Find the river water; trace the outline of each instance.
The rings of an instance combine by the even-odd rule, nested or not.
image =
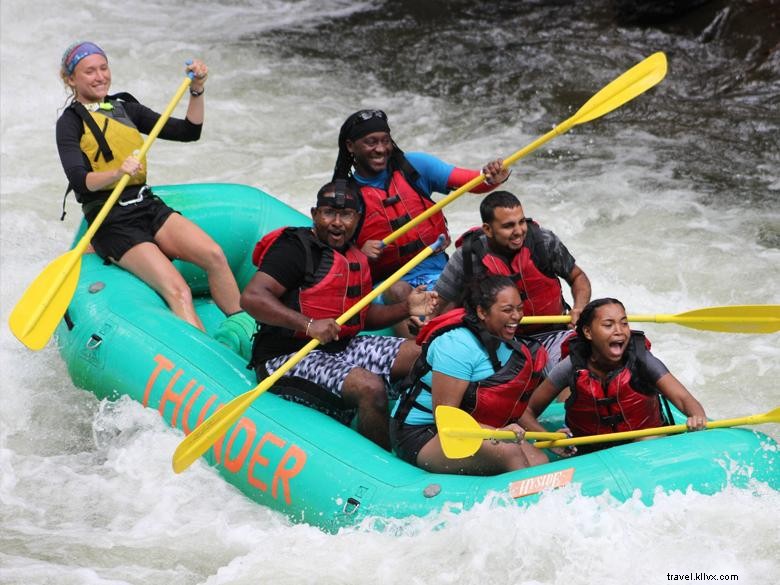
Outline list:
[[[210,65],[205,136],[195,145],[156,143],[151,152],[151,183],[236,182],[259,186],[305,212],[335,163],[337,130],[348,113],[367,106],[386,110],[397,143],[406,150],[423,150],[468,168],[513,153],[573,114],[592,94],[641,59],[659,50],[669,57],[669,76],[657,87],[604,118],[581,125],[518,163],[507,188],[520,195],[528,214],[560,235],[593,281],[594,295],[621,297],[631,313],[676,313],[712,305],[780,303],[780,51],[766,52],[778,40],[764,36],[779,11],[776,0],[747,2],[756,25],[728,26],[746,13],[720,1],[697,21],[647,28],[616,24],[612,3],[423,1],[269,0],[130,2],[56,0],[2,0],[2,168],[1,295],[3,324],[28,283],[69,246],[80,212],[71,199],[65,222],[58,221],[64,182],[54,143],[54,124],[66,97],[56,74],[62,50],[72,41],[89,37],[109,52],[115,91],[127,90],[160,111],[181,81],[184,59],[199,55]],[[2,370],[0,420],[0,583],[26,585],[365,583],[663,584],[675,573],[736,575],[742,584],[776,582],[780,495],[761,486],[706,496],[693,493],[658,494],[654,506],[578,496],[576,490],[553,493],[528,510],[495,509],[487,504],[454,517],[443,515],[413,522],[388,535],[361,526],[331,536],[255,505],[202,465],[175,477],[169,459],[181,436],[165,427],[155,413],[129,402],[102,403],[72,384],[54,346],[31,353],[1,327]],[[655,352],[702,401],[712,419],[766,412],[780,403],[778,335],[733,335],[646,323]],[[455,234],[478,222],[478,199],[466,195],[446,209]],[[776,424],[761,429],[780,439]]]

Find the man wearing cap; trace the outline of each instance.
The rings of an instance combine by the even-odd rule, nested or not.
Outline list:
[[[321,343],[283,377],[273,391],[323,411],[347,423],[357,412],[359,432],[389,451],[387,383],[405,377],[420,352],[415,342],[387,336],[357,336],[362,329],[381,329],[413,315],[431,315],[435,311],[437,295],[420,287],[412,291],[405,301],[391,305],[370,304],[351,320],[341,326],[335,320],[371,291],[372,283],[367,258],[354,244],[353,239],[361,216],[362,202],[356,190],[345,181],[335,181],[322,187],[318,193],[316,207],[312,208],[313,228],[281,228],[266,235],[256,246],[253,258],[259,269],[242,293],[241,305],[260,325],[255,339],[251,364],[260,380],[270,375],[313,338]]]
[[[424,247],[432,244],[441,233],[449,239],[446,221],[442,213],[438,212],[386,246],[381,243],[383,239],[434,204],[431,198],[432,192],[447,193],[480,175],[480,171],[456,167],[428,154],[417,152],[404,153],[392,139],[386,114],[380,110],[361,110],[349,116],[342,126],[339,135],[339,152],[332,179],[348,179],[358,185],[365,207],[364,218],[357,235],[357,245],[369,258],[374,282],[384,280]],[[384,301],[390,303],[403,300],[416,285],[432,287],[447,262],[447,254],[440,252],[427,258],[384,294]],[[498,159],[486,164],[481,172],[486,176],[486,181],[473,189],[473,193],[486,193],[507,180],[510,171],[502,166],[502,160]],[[395,328],[399,334],[408,335],[406,327]]]

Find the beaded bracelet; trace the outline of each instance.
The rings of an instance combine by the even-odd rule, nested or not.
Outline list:
[[[309,318],[305,331],[305,335],[308,336],[309,334],[309,330],[310,326],[313,322],[313,318]]]

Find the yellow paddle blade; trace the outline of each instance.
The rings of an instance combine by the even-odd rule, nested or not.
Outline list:
[[[746,423],[744,424],[752,424],[775,423],[780,423],[780,406],[779,406],[768,412],[761,415],[757,415],[752,422]]]
[[[503,441],[517,441],[517,436],[515,432],[481,427],[477,421],[466,412],[459,408],[440,404],[435,411],[435,418],[440,441],[444,454],[451,459],[458,459],[468,457],[477,452],[482,444],[483,440],[489,439]],[[548,440],[562,439],[567,437],[564,433],[550,432],[525,432],[525,438],[531,440],[543,439]]]
[[[453,432],[459,429],[478,433],[483,430],[475,420],[463,410],[450,406],[440,405],[435,410],[435,419],[442,449],[446,457],[453,459],[467,458],[477,452],[481,446],[483,440],[482,436],[470,436]]]
[[[10,314],[9,325],[12,332],[24,345],[33,350],[40,350],[45,346],[65,313],[78,283],[81,264],[81,254],[73,249],[57,258],[46,267],[29,286]]]
[[[626,102],[643,93],[665,78],[667,71],[667,62],[665,54],[661,52],[657,52],[642,61],[618,77],[588,100],[573,117],[568,120],[574,125],[589,121],[602,116],[612,111]]]
[[[673,322],[685,326],[702,330],[738,333],[745,333],[762,334],[780,331],[780,305],[735,305],[700,309],[674,315],[658,315],[657,322]]]
[[[672,425],[638,430],[570,438],[559,440],[539,442],[535,443],[536,447],[540,448],[559,447],[629,440],[643,437],[687,432],[689,428],[684,424]],[[766,413],[731,419],[723,419],[706,423],[706,429],[728,428],[728,427],[769,423],[780,423],[780,406]]]
[[[237,422],[255,399],[273,384],[260,384],[252,390],[239,395],[214,413],[195,428],[177,447],[174,453],[172,465],[175,473],[179,473],[185,470],[202,455],[229,430],[232,425]]]
[[[301,361],[312,350],[318,346],[320,342],[316,339],[312,339],[301,349],[253,389],[243,393],[232,400],[226,405],[217,410],[199,425],[178,445],[174,453],[172,464],[175,472],[179,473],[185,470],[210,448],[234,423],[238,421],[254,400],[270,388],[286,373]]]

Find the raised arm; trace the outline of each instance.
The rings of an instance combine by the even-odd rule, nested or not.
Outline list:
[[[190,97],[186,117],[191,123],[199,125],[203,124],[205,115],[205,90],[204,85],[208,76],[208,68],[202,60],[194,59],[186,68],[187,72],[192,72],[194,76],[190,85]]]

